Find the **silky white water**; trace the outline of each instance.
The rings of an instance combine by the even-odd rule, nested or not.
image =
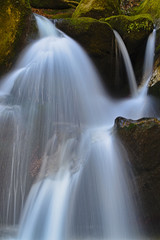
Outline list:
[[[1,131],[0,138],[4,143],[0,150],[1,164],[1,171],[5,168],[2,184],[3,190],[0,197],[1,225],[5,227],[9,225],[17,226],[20,217],[20,222],[18,226],[18,240],[71,240],[94,239],[99,240],[103,239],[118,240],[140,239],[143,235],[141,224],[138,214],[138,201],[135,197],[135,186],[131,183],[132,173],[127,154],[124,147],[114,133],[112,128],[116,117],[120,116],[135,119],[147,116],[156,116],[151,100],[148,96],[137,92],[133,97],[123,100],[115,101],[103,90],[98,74],[83,50],[75,41],[56,29],[52,23],[43,17],[36,16],[39,32],[39,39],[28,47],[21,56],[13,71],[3,78],[0,91],[0,123]],[[28,195],[27,203],[23,206]],[[130,91],[135,92],[136,88]]]
[[[117,41],[123,57],[126,68],[128,78],[130,87],[131,93],[133,96],[137,94],[137,86],[134,72],[132,66],[132,65],[128,52],[124,43],[121,37],[118,32],[114,30],[115,31],[113,31]]]

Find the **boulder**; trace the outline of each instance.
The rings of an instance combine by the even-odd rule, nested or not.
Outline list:
[[[142,15],[130,16],[121,15],[117,16],[113,16],[105,19],[105,23],[106,22],[111,25],[113,29],[117,31],[121,36],[125,43],[128,50],[130,54],[134,53],[137,47],[138,47],[142,44],[144,44],[145,40],[146,40],[153,29],[153,22],[151,16],[148,14],[140,14]]]
[[[89,55],[95,64],[101,75],[103,79],[104,84],[106,84],[108,88],[113,88],[114,84],[113,77],[113,71],[115,72],[114,68],[111,68],[115,65],[115,60],[113,56],[113,49],[114,35],[110,25],[104,22],[91,18],[83,17],[85,18],[74,18],[58,20],[56,22],[56,26],[61,30],[78,42],[86,51]]]
[[[133,68],[135,72],[137,83],[140,84],[142,77],[143,65],[145,49],[147,40],[149,35],[153,30],[154,27],[152,17],[148,14],[139,14],[141,15],[131,16],[122,15],[114,16],[105,19],[105,23],[106,22],[112,26],[112,28],[118,32],[122,38],[125,44],[129,54],[132,62]],[[125,67],[122,65],[119,69],[124,69],[123,71],[125,72]],[[123,76],[121,80],[123,83],[124,76]]]
[[[31,14],[30,6],[28,0],[25,1],[21,0],[16,1],[8,0],[6,1],[2,1],[0,4],[0,26],[1,24],[0,33],[1,36],[0,41],[0,74],[4,73],[7,68],[8,70],[12,63],[12,61],[15,57],[20,49],[24,40],[26,34],[28,30],[29,22]]]
[[[154,118],[148,119],[144,118],[136,121],[119,117],[115,121],[115,129],[116,133],[120,138],[128,152],[129,157],[134,173],[133,181],[136,182],[142,203],[143,209],[143,221],[146,228],[150,234],[155,233],[159,234],[160,232],[160,177],[160,148],[159,150],[160,142],[160,121]]]
[[[80,3],[76,9],[73,15],[74,18],[81,17],[91,17],[97,19],[108,17],[114,15],[116,15],[120,13],[120,1],[118,0],[81,0]]]

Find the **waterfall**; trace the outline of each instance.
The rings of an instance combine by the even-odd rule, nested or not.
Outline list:
[[[143,82],[144,86],[141,91],[141,94],[145,94],[146,95],[147,90],[147,86],[151,78],[153,70],[154,60],[155,43],[156,37],[156,29],[154,29],[152,33],[150,35],[147,42],[145,55],[143,71],[142,84]]]
[[[123,57],[126,68],[128,78],[129,82],[130,89],[131,93],[133,96],[137,94],[137,86],[135,77],[132,65],[128,52],[124,43],[121,37],[118,32],[114,30],[113,32],[114,32],[115,37],[117,41]]]
[[[2,162],[1,172],[5,174],[2,183],[3,191],[0,197],[1,226],[18,225],[19,217],[21,215],[20,223],[18,227],[18,236],[14,239],[23,240],[107,240],[126,240],[141,239],[143,234],[138,216],[137,202],[132,193],[136,189],[132,182],[132,173],[127,154],[124,147],[114,133],[112,126],[116,117],[121,115],[130,118],[139,118],[152,115],[152,113],[146,104],[146,99],[137,94],[130,98],[117,101],[108,96],[101,85],[101,81],[97,72],[85,52],[76,42],[59,30],[46,18],[36,15],[36,19],[39,30],[39,39],[26,48],[20,57],[13,71],[4,77],[0,90],[0,124],[1,130],[0,139],[5,142],[0,151]],[[133,93],[137,91],[134,83],[132,83]]]

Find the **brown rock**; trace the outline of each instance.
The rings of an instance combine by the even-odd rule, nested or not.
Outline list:
[[[160,121],[154,118],[148,119],[144,118],[136,121],[118,117],[115,122],[115,131],[122,141],[124,145],[128,151],[130,161],[132,165],[135,175],[133,180],[137,185],[142,203],[143,209],[143,218],[144,224],[149,233],[152,234],[159,233],[160,227]]]

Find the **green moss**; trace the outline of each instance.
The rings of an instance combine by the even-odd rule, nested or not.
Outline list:
[[[79,42],[86,50],[90,55],[99,56],[104,56],[107,52],[111,50],[112,41],[113,33],[111,28],[107,23],[101,22],[95,19],[91,18],[83,17],[85,18],[76,18],[64,19],[56,23],[56,26],[70,36]]]
[[[120,13],[120,7],[119,0],[107,0],[109,1],[103,0],[81,0],[80,4],[78,6],[75,11],[73,15],[73,17],[77,18],[78,17],[90,17],[94,18],[99,19],[103,17],[106,17],[118,14]]]
[[[119,33],[125,42],[128,48],[132,50],[133,49],[142,41],[147,38],[149,34],[153,29],[153,22],[151,16],[148,14],[139,14],[141,15],[131,16],[120,15],[118,16],[113,16],[105,19],[105,22],[109,23],[112,27],[114,29]]]
[[[160,4],[159,0],[144,0],[139,6],[135,8],[133,14],[137,14],[146,13],[150,14],[154,20],[155,21],[159,19],[160,17]]]
[[[20,43],[20,39],[23,34],[23,31],[26,24],[26,20],[29,16],[31,12],[29,3],[28,2],[23,0],[19,1],[8,0],[4,3],[2,4],[1,2],[0,9],[0,24],[1,26],[0,31],[0,35],[4,37],[0,39],[0,71],[2,70],[1,69],[9,67],[11,60],[15,55],[15,52]]]

